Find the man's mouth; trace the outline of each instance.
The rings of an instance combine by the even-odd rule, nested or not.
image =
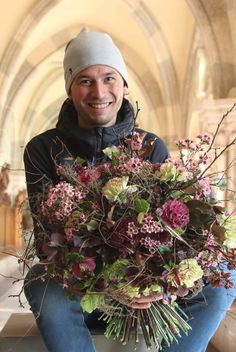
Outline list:
[[[88,103],[89,106],[96,109],[104,109],[110,105],[112,103],[108,102],[106,103]]]

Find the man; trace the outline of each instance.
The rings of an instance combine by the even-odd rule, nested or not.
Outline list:
[[[102,152],[106,147],[119,144],[121,139],[130,135],[134,127],[135,120],[133,108],[124,96],[128,94],[128,78],[125,64],[122,55],[109,36],[104,33],[92,32],[85,29],[67,45],[64,60],[64,70],[66,91],[68,96],[61,109],[56,127],[33,138],[26,147],[24,156],[28,194],[32,211],[36,211],[35,196],[43,192],[46,184],[51,183],[56,184],[59,180],[55,166],[68,160],[68,155],[73,158],[79,156],[92,164],[97,164],[106,161],[106,157]],[[92,322],[95,318],[81,312],[79,296],[76,300],[69,300],[65,295],[62,289],[56,282],[37,279],[43,272],[43,265],[37,264],[32,268],[27,276],[25,284],[25,293],[33,312],[37,319],[37,323],[49,352],[94,352],[95,350],[89,331],[85,323]],[[188,305],[186,310],[189,316],[194,318],[189,323],[194,327],[188,337],[184,336],[179,340],[179,345],[174,345],[165,351],[172,352],[204,352],[208,342],[232,301],[233,292],[228,297],[225,289],[214,289],[207,287],[204,293],[208,302],[208,306],[196,302],[204,301],[202,297],[197,297],[195,303]],[[156,138],[153,152],[150,157],[151,162],[163,162],[168,156],[168,151],[161,138]],[[50,227],[48,227],[48,238],[41,238],[39,226],[35,221],[35,241],[39,258],[43,259],[45,255],[45,245],[50,237]],[[163,299],[159,294],[147,297],[142,297],[132,304],[134,308],[148,308],[153,300]],[[150,133],[145,133],[145,140],[154,139],[154,135]]]

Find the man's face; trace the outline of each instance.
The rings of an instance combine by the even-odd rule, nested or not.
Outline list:
[[[77,111],[79,124],[80,128],[103,127],[113,126],[116,122],[117,114],[121,106],[125,94],[128,94],[128,88],[124,84],[123,77],[114,69],[104,65],[94,65],[82,70],[76,77],[72,83],[71,88],[70,96]]]

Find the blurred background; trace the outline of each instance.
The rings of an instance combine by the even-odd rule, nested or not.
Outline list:
[[[0,176],[0,286],[1,304],[6,306],[6,298],[12,288],[12,280],[6,279],[9,274],[19,277],[17,257],[24,247],[24,233],[31,229],[32,223],[28,209],[22,156],[25,145],[35,135],[55,126],[61,104],[66,97],[62,64],[65,46],[70,39],[78,34],[82,27],[86,26],[92,30],[108,32],[122,52],[128,68],[130,93],[129,100],[135,105],[137,100],[139,106],[138,125],[142,128],[154,132],[166,141],[171,153],[175,153],[174,140],[188,136],[194,138],[199,132],[214,132],[222,116],[232,107],[236,99],[236,0],[57,0],[0,0]],[[225,146],[236,134],[236,111],[233,110],[221,127],[217,140],[218,146]],[[224,154],[217,167],[223,170],[236,158],[236,149],[234,145]],[[224,333],[217,343],[220,351],[226,352],[230,351],[230,344],[233,338]],[[232,166],[228,171],[232,189],[236,189],[235,183],[236,167]],[[5,308],[2,326],[6,317],[18,308],[18,303],[12,304],[12,300],[9,308]],[[229,343],[228,349],[220,349],[220,342],[224,338],[224,348]],[[7,256],[9,252],[17,256]]]

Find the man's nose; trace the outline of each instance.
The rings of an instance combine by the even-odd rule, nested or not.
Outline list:
[[[99,98],[99,99],[103,98],[105,93],[106,93],[106,87],[103,82],[95,82],[92,88],[92,94],[94,98]]]

